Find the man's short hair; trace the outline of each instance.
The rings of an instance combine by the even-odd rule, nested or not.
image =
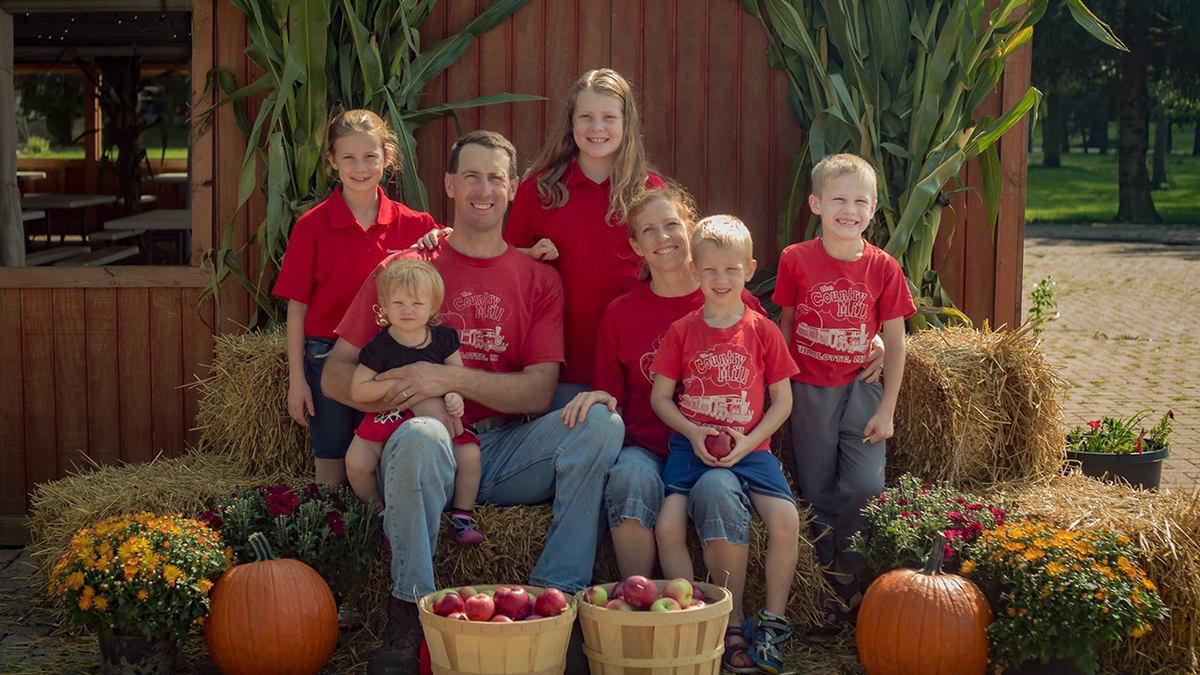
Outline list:
[[[813,167],[811,174],[812,194],[819,197],[826,182],[846,174],[852,174],[867,187],[874,198],[878,200],[877,175],[871,164],[864,159],[856,155],[848,153],[842,153],[824,158]]]
[[[509,140],[500,133],[486,130],[476,130],[462,136],[454,144],[451,150],[447,169],[447,173],[452,174],[457,173],[459,155],[462,147],[470,144],[474,144],[495,150],[501,150],[509,156],[508,178],[513,179],[518,177],[517,157],[515,148]]]

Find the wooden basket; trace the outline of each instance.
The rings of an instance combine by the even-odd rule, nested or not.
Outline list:
[[[429,652],[433,673],[437,675],[521,674],[538,675],[563,675],[566,665],[566,654],[573,624],[575,620],[577,600],[568,595],[568,606],[562,614],[540,620],[500,623],[452,620],[435,614],[428,608],[436,593],[423,597],[417,605]],[[533,586],[521,586],[531,593],[539,594],[546,589]],[[475,585],[476,590],[499,589],[501,585]]]
[[[707,605],[702,608],[671,612],[625,611],[608,610],[582,601],[582,593],[576,596],[581,626],[585,641],[584,651],[589,661],[591,675],[719,675],[724,647],[724,636],[732,606],[731,595],[727,589],[713,584],[698,584],[705,594]],[[660,593],[668,581],[656,580]],[[611,594],[614,584],[607,584],[603,587]]]

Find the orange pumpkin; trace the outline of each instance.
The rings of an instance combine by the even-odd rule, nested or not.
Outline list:
[[[337,610],[333,595],[327,584],[315,570],[298,560],[276,558],[261,533],[256,533],[249,538],[258,561],[233,567],[218,580],[211,592],[211,612],[204,625],[206,641],[213,663],[226,675],[315,675],[325,666],[334,653],[338,638]]]
[[[986,598],[977,586],[963,577],[942,573],[945,539],[939,532],[937,543],[923,570],[908,569],[894,570],[880,577],[870,585],[859,607],[856,631],[856,641],[860,660],[867,675],[984,675],[988,664],[988,639],[985,631],[993,617]]]

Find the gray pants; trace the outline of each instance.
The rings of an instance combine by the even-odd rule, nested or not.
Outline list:
[[[865,383],[857,379],[841,387],[824,387],[792,382],[794,410],[790,419],[791,443],[794,462],[793,476],[801,496],[810,506],[814,515],[813,531],[819,563],[831,567],[836,557],[840,558],[846,571],[857,570],[860,564],[858,556],[844,556],[850,537],[864,525],[861,510],[869,499],[881,493],[884,489],[885,443],[866,444],[862,442],[864,428],[877,409],[882,396],[882,385]]]

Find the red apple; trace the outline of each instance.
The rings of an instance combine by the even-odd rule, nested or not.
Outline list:
[[[693,587],[689,580],[682,578],[679,578],[669,581],[665,586],[662,594],[664,598],[671,598],[682,608],[688,607],[691,603],[693,599]]]
[[[495,613],[495,605],[492,597],[481,593],[469,597],[464,604],[464,612],[470,621],[489,621]]]
[[[479,593],[472,587],[468,586],[458,587],[457,592],[465,603],[468,599]]]
[[[695,600],[694,598],[693,602],[685,609],[692,609],[701,608],[706,606],[706,602],[703,600]]]
[[[510,618],[501,614],[495,614],[490,620],[490,622],[511,623],[514,621]]]
[[[623,598],[624,590],[624,582],[619,582],[614,585],[613,590],[610,595],[610,599],[619,599]]]
[[[454,613],[463,611],[464,605],[463,600],[456,591],[452,589],[442,591],[438,596],[436,596],[431,605],[431,610],[436,614],[443,616],[448,616]]]
[[[540,615],[544,617],[552,617],[562,613],[567,608],[568,604],[567,598],[563,592],[556,588],[549,588],[540,594],[535,603],[534,614]]]
[[[654,601],[650,607],[650,611],[655,612],[677,611],[681,609],[680,604],[672,598],[667,597],[663,597]]]
[[[496,612],[518,621],[532,613],[527,591],[521,587],[504,587],[496,590],[494,598]]]
[[[719,460],[730,454],[733,448],[734,440],[731,434],[722,429],[715,435],[709,435],[705,437],[705,449],[712,457]]]
[[[610,600],[605,606],[605,609],[620,611],[633,611],[633,607],[627,603],[624,599],[620,598]]]
[[[524,618],[523,621],[529,621],[538,620],[546,618],[546,617],[536,614],[532,614]]]
[[[463,612],[456,612],[447,616],[446,618],[453,620],[467,621],[469,620]]]
[[[706,601],[706,597],[701,587],[697,583],[692,583],[692,589],[693,601],[699,600],[700,601]]]
[[[624,590],[623,599],[638,610],[647,610],[659,597],[658,589],[652,580],[640,575],[634,575],[624,580]]]
[[[593,586],[585,590],[583,597],[584,601],[593,605],[603,607],[608,601],[608,593],[603,586]]]

